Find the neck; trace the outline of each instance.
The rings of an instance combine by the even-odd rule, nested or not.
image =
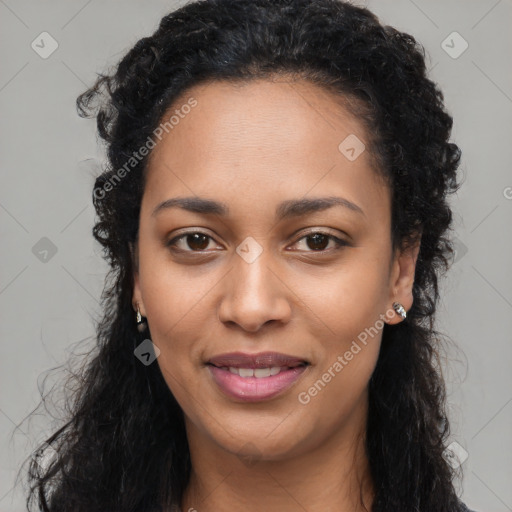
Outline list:
[[[373,498],[373,488],[364,441],[366,415],[361,415],[359,422],[349,422],[319,446],[314,447],[297,455],[270,461],[263,456],[257,460],[242,460],[239,456],[228,452],[206,438],[188,421],[187,428],[192,466],[191,479],[182,499],[181,508],[183,512],[231,512],[238,509],[247,512],[258,512],[263,509],[267,512],[297,511],[348,512],[366,512],[371,509]]]

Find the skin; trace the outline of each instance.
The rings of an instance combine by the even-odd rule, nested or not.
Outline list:
[[[419,244],[393,253],[391,245],[391,192],[371,168],[369,150],[350,162],[337,147],[350,133],[366,141],[364,126],[348,112],[332,94],[308,82],[256,80],[240,86],[218,81],[190,88],[172,107],[177,109],[193,96],[198,103],[152,150],[141,207],[139,237],[135,250],[136,269],[133,302],[147,319],[153,343],[161,350],[157,362],[169,387],[185,413],[193,472],[181,504],[182,511],[217,512],[237,510],[277,512],[288,511],[364,511],[359,498],[360,483],[365,507],[371,508],[373,489],[363,444],[368,406],[368,383],[378,358],[382,332],[379,318],[392,325],[403,320],[390,308],[396,300],[408,311],[413,303],[412,288]],[[269,350],[298,356],[312,363],[296,383],[281,396],[258,403],[246,403],[226,397],[215,384],[204,362],[215,355],[233,351],[254,353]],[[358,204],[364,215],[340,206],[277,222],[274,217],[276,206],[283,200],[338,196]],[[358,353],[306,404],[299,403],[299,393],[308,391],[351,346],[361,332],[375,325],[380,327]],[[229,216],[193,213],[176,207],[151,215],[156,205],[170,198],[196,196],[227,203]],[[249,264],[235,250],[249,236],[263,248],[259,257]],[[195,244],[182,237],[173,251],[164,243],[185,232],[201,232],[211,237]],[[320,232],[337,237],[348,243],[337,250],[335,240],[328,238],[316,243],[305,236]]]

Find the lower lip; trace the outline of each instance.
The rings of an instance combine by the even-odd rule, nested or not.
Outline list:
[[[276,375],[262,378],[252,377],[245,378],[209,364],[208,366],[209,370],[217,384],[224,393],[230,397],[249,402],[256,402],[270,399],[283,392],[294,384],[300,377],[308,366],[301,366],[282,371]]]

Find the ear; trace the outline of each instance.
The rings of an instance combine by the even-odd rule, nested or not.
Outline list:
[[[141,315],[145,317],[146,315],[141,293],[140,284],[139,273],[138,250],[138,244],[136,240],[135,243],[129,243],[130,250],[132,261],[133,274],[133,278],[134,286],[133,284],[132,304],[135,312],[137,309],[137,303],[141,313]]]
[[[421,242],[421,234],[418,234],[414,242],[401,248],[396,251],[392,262],[390,274],[390,286],[389,307],[392,309],[393,302],[399,302],[407,312],[412,307],[413,301],[413,295],[412,290],[415,276],[416,264]],[[402,318],[396,311],[393,316],[389,319],[387,323],[392,325],[401,322]]]

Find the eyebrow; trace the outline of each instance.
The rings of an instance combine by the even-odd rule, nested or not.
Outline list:
[[[323,211],[336,206],[343,207],[360,215],[366,216],[361,207],[345,198],[332,196],[330,197],[311,198],[309,199],[304,198],[284,201],[277,206],[275,216],[278,221],[301,216],[317,212]],[[198,197],[180,197],[165,200],[156,206],[151,215],[155,216],[160,212],[167,209],[178,207],[184,210],[200,214],[214,214],[225,217],[229,215],[229,207],[224,203]]]

